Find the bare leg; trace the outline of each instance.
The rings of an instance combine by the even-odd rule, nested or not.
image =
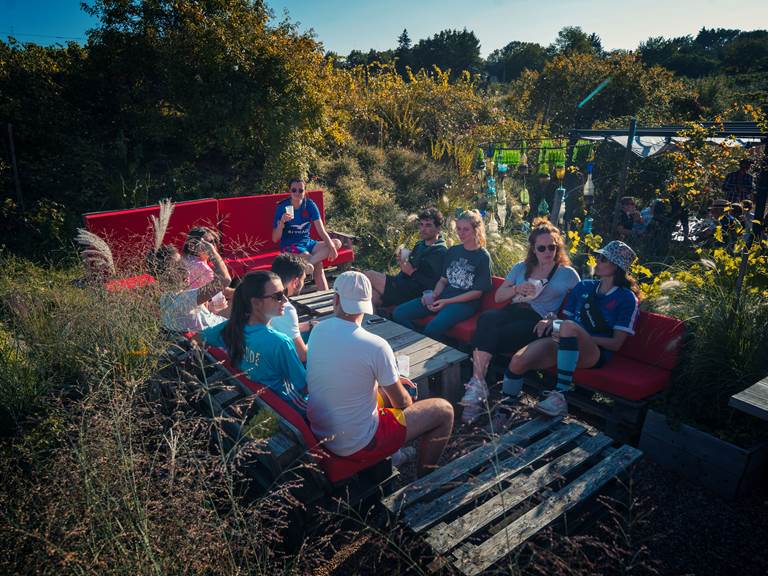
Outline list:
[[[492,354],[478,349],[473,350],[473,376],[481,380],[484,380],[487,373],[488,367],[492,358]]]
[[[324,271],[323,262],[330,254],[330,248],[326,243],[321,241],[315,245],[309,258],[309,262],[314,265],[314,280],[318,290],[328,290],[328,283]],[[341,247],[341,242],[337,239],[332,239],[332,241],[337,250]]]
[[[384,292],[386,284],[386,275],[376,271],[369,270],[364,273],[367,276],[371,283],[373,291],[372,296],[372,301],[375,306],[380,306],[382,302],[382,296]]]
[[[550,338],[542,338],[531,343],[516,352],[512,358],[509,365],[510,371],[516,374],[525,374],[528,370],[535,369],[544,369],[556,365],[558,344],[556,341]]]
[[[560,337],[576,337],[578,342],[579,357],[577,366],[581,368],[588,368],[594,366],[598,361],[600,357],[600,350],[590,335],[578,323],[571,321],[564,321],[561,326]]]
[[[421,477],[430,472],[436,467],[451,433],[453,425],[453,408],[449,402],[440,398],[433,398],[415,402],[403,411],[407,426],[406,443],[419,437],[417,476]]]

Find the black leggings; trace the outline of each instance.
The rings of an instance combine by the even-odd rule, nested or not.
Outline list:
[[[529,306],[510,305],[504,308],[486,311],[480,315],[472,342],[473,347],[492,354],[499,353],[515,352],[538,338],[533,330],[536,324],[543,318]]]

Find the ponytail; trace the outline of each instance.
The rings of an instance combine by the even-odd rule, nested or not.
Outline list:
[[[245,348],[244,330],[251,315],[251,298],[264,297],[265,286],[268,282],[278,280],[278,276],[272,272],[264,270],[250,272],[245,275],[235,291],[233,298],[230,317],[223,329],[221,334],[233,365],[237,366],[244,356]]]

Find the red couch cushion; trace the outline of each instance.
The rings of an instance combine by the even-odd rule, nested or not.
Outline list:
[[[635,334],[629,337],[622,347],[619,353],[623,356],[654,366],[668,370],[672,370],[677,365],[684,331],[684,322],[676,318],[654,313],[640,312],[635,330]]]
[[[617,353],[602,367],[598,369],[577,369],[574,375],[574,382],[582,386],[624,398],[628,400],[637,401],[645,399],[665,389],[669,384],[671,377],[671,372],[666,369],[651,365],[643,361],[636,360]]]
[[[84,222],[87,229],[103,238],[111,248],[116,267],[119,270],[137,270],[142,266],[147,253],[154,245],[154,237],[150,216],[159,216],[159,205],[125,210],[91,213],[84,215]],[[216,229],[218,217],[218,204],[215,198],[176,203],[163,242],[172,244],[181,249],[186,238],[186,234],[195,225],[205,225]]]
[[[155,278],[148,274],[144,274],[136,276],[110,280],[104,283],[104,288],[110,292],[120,292],[125,290],[129,290],[150,285],[155,283]]]
[[[222,362],[225,368],[236,377],[249,389],[259,396],[279,417],[284,419],[300,433],[306,448],[317,461],[330,481],[336,483],[346,479],[369,466],[334,454],[324,448],[313,433],[308,422],[286,402],[266,386],[248,379],[239,371],[234,369],[225,350],[215,347],[207,347],[208,351],[218,360]]]

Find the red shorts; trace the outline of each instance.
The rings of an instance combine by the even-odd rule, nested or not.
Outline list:
[[[395,453],[404,444],[406,437],[405,417],[402,410],[394,408],[385,408],[379,407],[379,423],[375,434],[367,446],[352,454],[343,458],[348,459],[368,465],[372,465]]]

